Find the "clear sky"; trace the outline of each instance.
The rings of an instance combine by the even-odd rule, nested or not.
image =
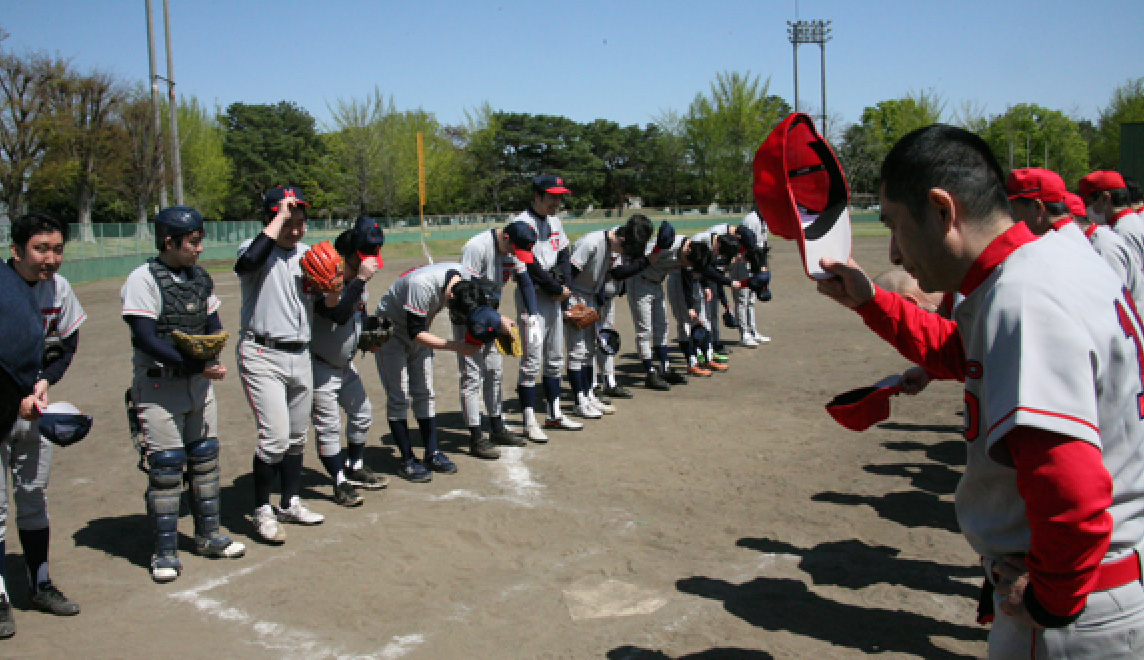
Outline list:
[[[546,2],[425,0],[274,0],[169,0],[177,91],[210,104],[296,102],[322,121],[330,120],[327,105],[339,98],[363,97],[376,87],[400,109],[425,108],[446,123],[461,123],[465,111],[487,101],[496,109],[565,116],[583,122],[603,117],[623,124],[646,123],[662,110],[684,111],[697,93],[706,91],[718,71],[737,71],[770,76],[772,92],[792,101],[792,48],[786,37],[786,21],[795,19],[796,1],[691,0]],[[1117,85],[1144,74],[1144,4],[1138,0],[1017,2],[970,0],[950,2],[801,0],[796,5],[800,19],[833,19],[833,37],[826,49],[828,109],[848,122],[856,121],[866,106],[916,90],[935,90],[947,101],[947,112],[970,100],[994,115],[1014,103],[1033,102],[1094,121]],[[125,79],[145,81],[147,64],[144,0],[0,0],[0,26],[10,34],[6,48],[43,50],[71,58],[80,69],[104,69]],[[799,56],[802,102],[819,106],[819,49],[803,45]],[[166,72],[162,44],[162,0],[153,0],[161,72]]]

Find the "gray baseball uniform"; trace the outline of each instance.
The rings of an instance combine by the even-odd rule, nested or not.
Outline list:
[[[1144,218],[1134,213],[1129,209],[1125,209],[1109,219],[1108,226],[1126,242],[1132,251],[1138,263],[1144,266]]]
[[[499,417],[502,413],[503,358],[493,343],[485,344],[475,355],[467,356],[458,353],[459,388],[462,411],[468,427],[480,426],[480,400],[482,391],[487,414],[491,417]],[[491,229],[480,233],[467,241],[462,250],[461,262],[484,280],[494,285],[498,300],[505,284],[516,273],[526,272],[526,266],[510,254],[503,254],[498,251],[495,229]],[[453,337],[457,342],[464,339],[465,327],[453,324]]]
[[[721,341],[719,306],[719,298],[715,289],[720,285],[706,282],[697,273],[694,291],[696,296],[696,305],[700,320],[708,329],[711,333],[713,343],[718,345]],[[706,244],[711,247],[714,255],[718,256],[714,243],[714,237],[726,235],[730,232],[731,226],[725,222],[711,227],[693,236],[692,241]],[[705,290],[710,290],[712,294],[710,300],[706,300]]]
[[[53,444],[41,437],[38,421],[18,419],[5,441],[0,441],[0,542],[6,538],[8,510],[8,479],[11,474],[12,494],[17,513],[16,526],[22,530],[40,530],[48,527],[46,488],[49,480]],[[68,281],[56,273],[51,280],[36,282],[31,288],[37,306],[41,311],[45,336],[55,332],[62,338],[70,337],[87,318]]]
[[[542,372],[545,377],[560,377],[564,364],[564,341],[563,320],[561,304],[541,290],[537,294],[538,312],[534,320],[539,326],[541,341],[538,346],[533,346],[524,336],[524,353],[520,361],[519,384],[528,387],[534,386]],[[536,231],[538,239],[532,251],[537,265],[545,271],[556,267],[558,253],[570,245],[559,218],[555,216],[541,218],[530,211],[523,211],[510,222],[524,222]],[[525,326],[524,317],[527,313],[519,286],[514,295],[521,327]]]
[[[1138,263],[1134,253],[1128,245],[1126,241],[1113,231],[1104,226],[1092,224],[1083,232],[1085,236],[1095,250],[1112,269],[1123,283],[1127,286],[1138,309],[1144,309],[1144,271]]]
[[[747,286],[734,291],[734,312],[739,325],[741,338],[759,334],[756,317],[756,307],[757,295]],[[757,212],[753,211],[743,218],[740,224],[752,230],[757,237],[758,247],[762,248],[766,246],[768,241],[768,232]],[[748,265],[744,260],[731,265],[729,274],[732,279],[737,280],[745,279],[751,275]]]
[[[323,457],[336,456],[340,450],[340,409],[345,410],[347,418],[345,434],[348,444],[365,445],[372,422],[372,406],[353,360],[364,321],[368,291],[364,288],[351,319],[343,325],[315,313],[310,348],[314,381],[313,388],[312,418],[319,455]]]
[[[571,252],[571,263],[578,271],[570,286],[573,303],[580,302],[600,312],[600,298],[608,277],[608,272],[613,266],[614,260],[618,255],[613,254],[609,245],[606,229],[587,233],[573,244]],[[596,351],[596,326],[579,329],[570,326],[566,328],[569,369],[576,371],[593,364]]]
[[[411,269],[400,275],[397,280],[380,299],[376,311],[377,316],[387,318],[394,324],[392,338],[375,354],[378,370],[387,394],[387,420],[406,421],[411,399],[414,416],[419,419],[432,418],[435,414],[433,382],[433,350],[416,342],[409,335],[408,313],[424,318],[426,327],[431,326],[435,316],[446,306],[446,287],[453,271],[467,281],[476,278],[479,274],[461,263],[442,262]]]
[[[680,325],[687,322],[688,317],[681,287],[678,283],[679,272],[682,267],[681,251],[687,239],[681,235],[677,235],[670,249],[659,251],[657,260],[641,272],[630,279],[629,304],[635,326],[637,349],[641,360],[653,360],[652,347],[668,346],[668,328],[666,312],[666,299],[670,297],[673,313],[679,321],[682,310]],[[670,295],[665,292],[665,281],[674,277],[666,290]]]
[[[300,261],[308,246],[300,243],[288,251],[274,244],[266,261],[256,271],[239,274],[242,297],[240,337],[236,349],[239,374],[258,426],[259,442],[255,455],[268,464],[277,464],[286,453],[302,454],[312,408],[313,374],[309,346],[313,314],[312,305],[316,293],[305,284]],[[238,257],[242,256],[253,241],[249,239],[239,246]]]

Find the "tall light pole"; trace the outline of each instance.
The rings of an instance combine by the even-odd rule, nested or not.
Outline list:
[[[158,82],[159,78],[156,74],[156,56],[154,40],[153,19],[151,0],[145,0],[147,35],[147,39],[149,54],[149,77],[153,118],[153,138],[157,144],[161,139],[161,120],[158,96]],[[166,208],[168,204],[162,150],[159,150],[158,168],[159,190],[159,208]]]
[[[794,53],[794,110],[799,112],[798,72],[797,57],[799,44],[819,44],[821,51],[821,71],[822,109],[820,120],[821,133],[826,136],[827,130],[826,86],[825,65],[825,45],[832,37],[830,25],[832,21],[828,20],[816,20],[810,21],[799,20],[792,22],[788,21],[788,38],[792,44]]]
[[[174,181],[174,189],[175,205],[184,205],[183,186],[177,124],[177,101],[175,93],[175,83],[173,77],[173,61],[168,7],[168,0],[163,0],[163,7],[167,64],[167,77],[169,101],[171,143],[171,152],[172,170]]]

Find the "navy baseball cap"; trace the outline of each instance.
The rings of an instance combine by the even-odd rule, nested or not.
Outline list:
[[[507,225],[504,230],[510,241],[513,247],[513,255],[523,263],[534,263],[534,258],[532,249],[537,241],[537,234],[536,230],[525,222],[514,222]]]
[[[500,331],[501,321],[501,315],[490,306],[483,305],[477,307],[470,312],[467,320],[465,342],[476,344],[486,344],[494,340]]]
[[[758,247],[758,241],[757,236],[753,229],[744,225],[739,225],[736,231],[741,243],[740,252],[754,249]]]
[[[266,193],[263,200],[263,207],[265,211],[277,213],[278,209],[278,203],[288,197],[294,197],[297,202],[306,206],[310,205],[305,199],[301,189],[294,186],[277,186]]]
[[[564,194],[571,193],[571,190],[564,186],[563,179],[554,175],[548,174],[542,174],[533,178],[533,189],[537,192],[559,194]]]
[[[384,244],[385,240],[384,233],[377,220],[363,215],[356,219],[352,232],[353,247],[360,254],[373,257]]]

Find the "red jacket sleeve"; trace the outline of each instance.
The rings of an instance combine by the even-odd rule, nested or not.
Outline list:
[[[893,346],[907,359],[923,367],[933,377],[941,379],[964,381],[966,360],[963,343],[956,323],[935,313],[924,310],[897,294],[875,286],[875,298],[855,309],[869,328]]]
[[[1099,567],[1108,549],[1112,531],[1112,518],[1106,509],[1111,505],[1112,479],[1103,463],[1100,450],[1089,442],[1031,427],[1018,426],[1005,436],[1004,442],[1017,473],[1017,487],[1024,502],[1031,535],[1030,549],[1026,558],[1030,581],[1025,598],[1027,608],[1038,622],[1052,626],[1066,625],[1081,612],[1097,578]]]

